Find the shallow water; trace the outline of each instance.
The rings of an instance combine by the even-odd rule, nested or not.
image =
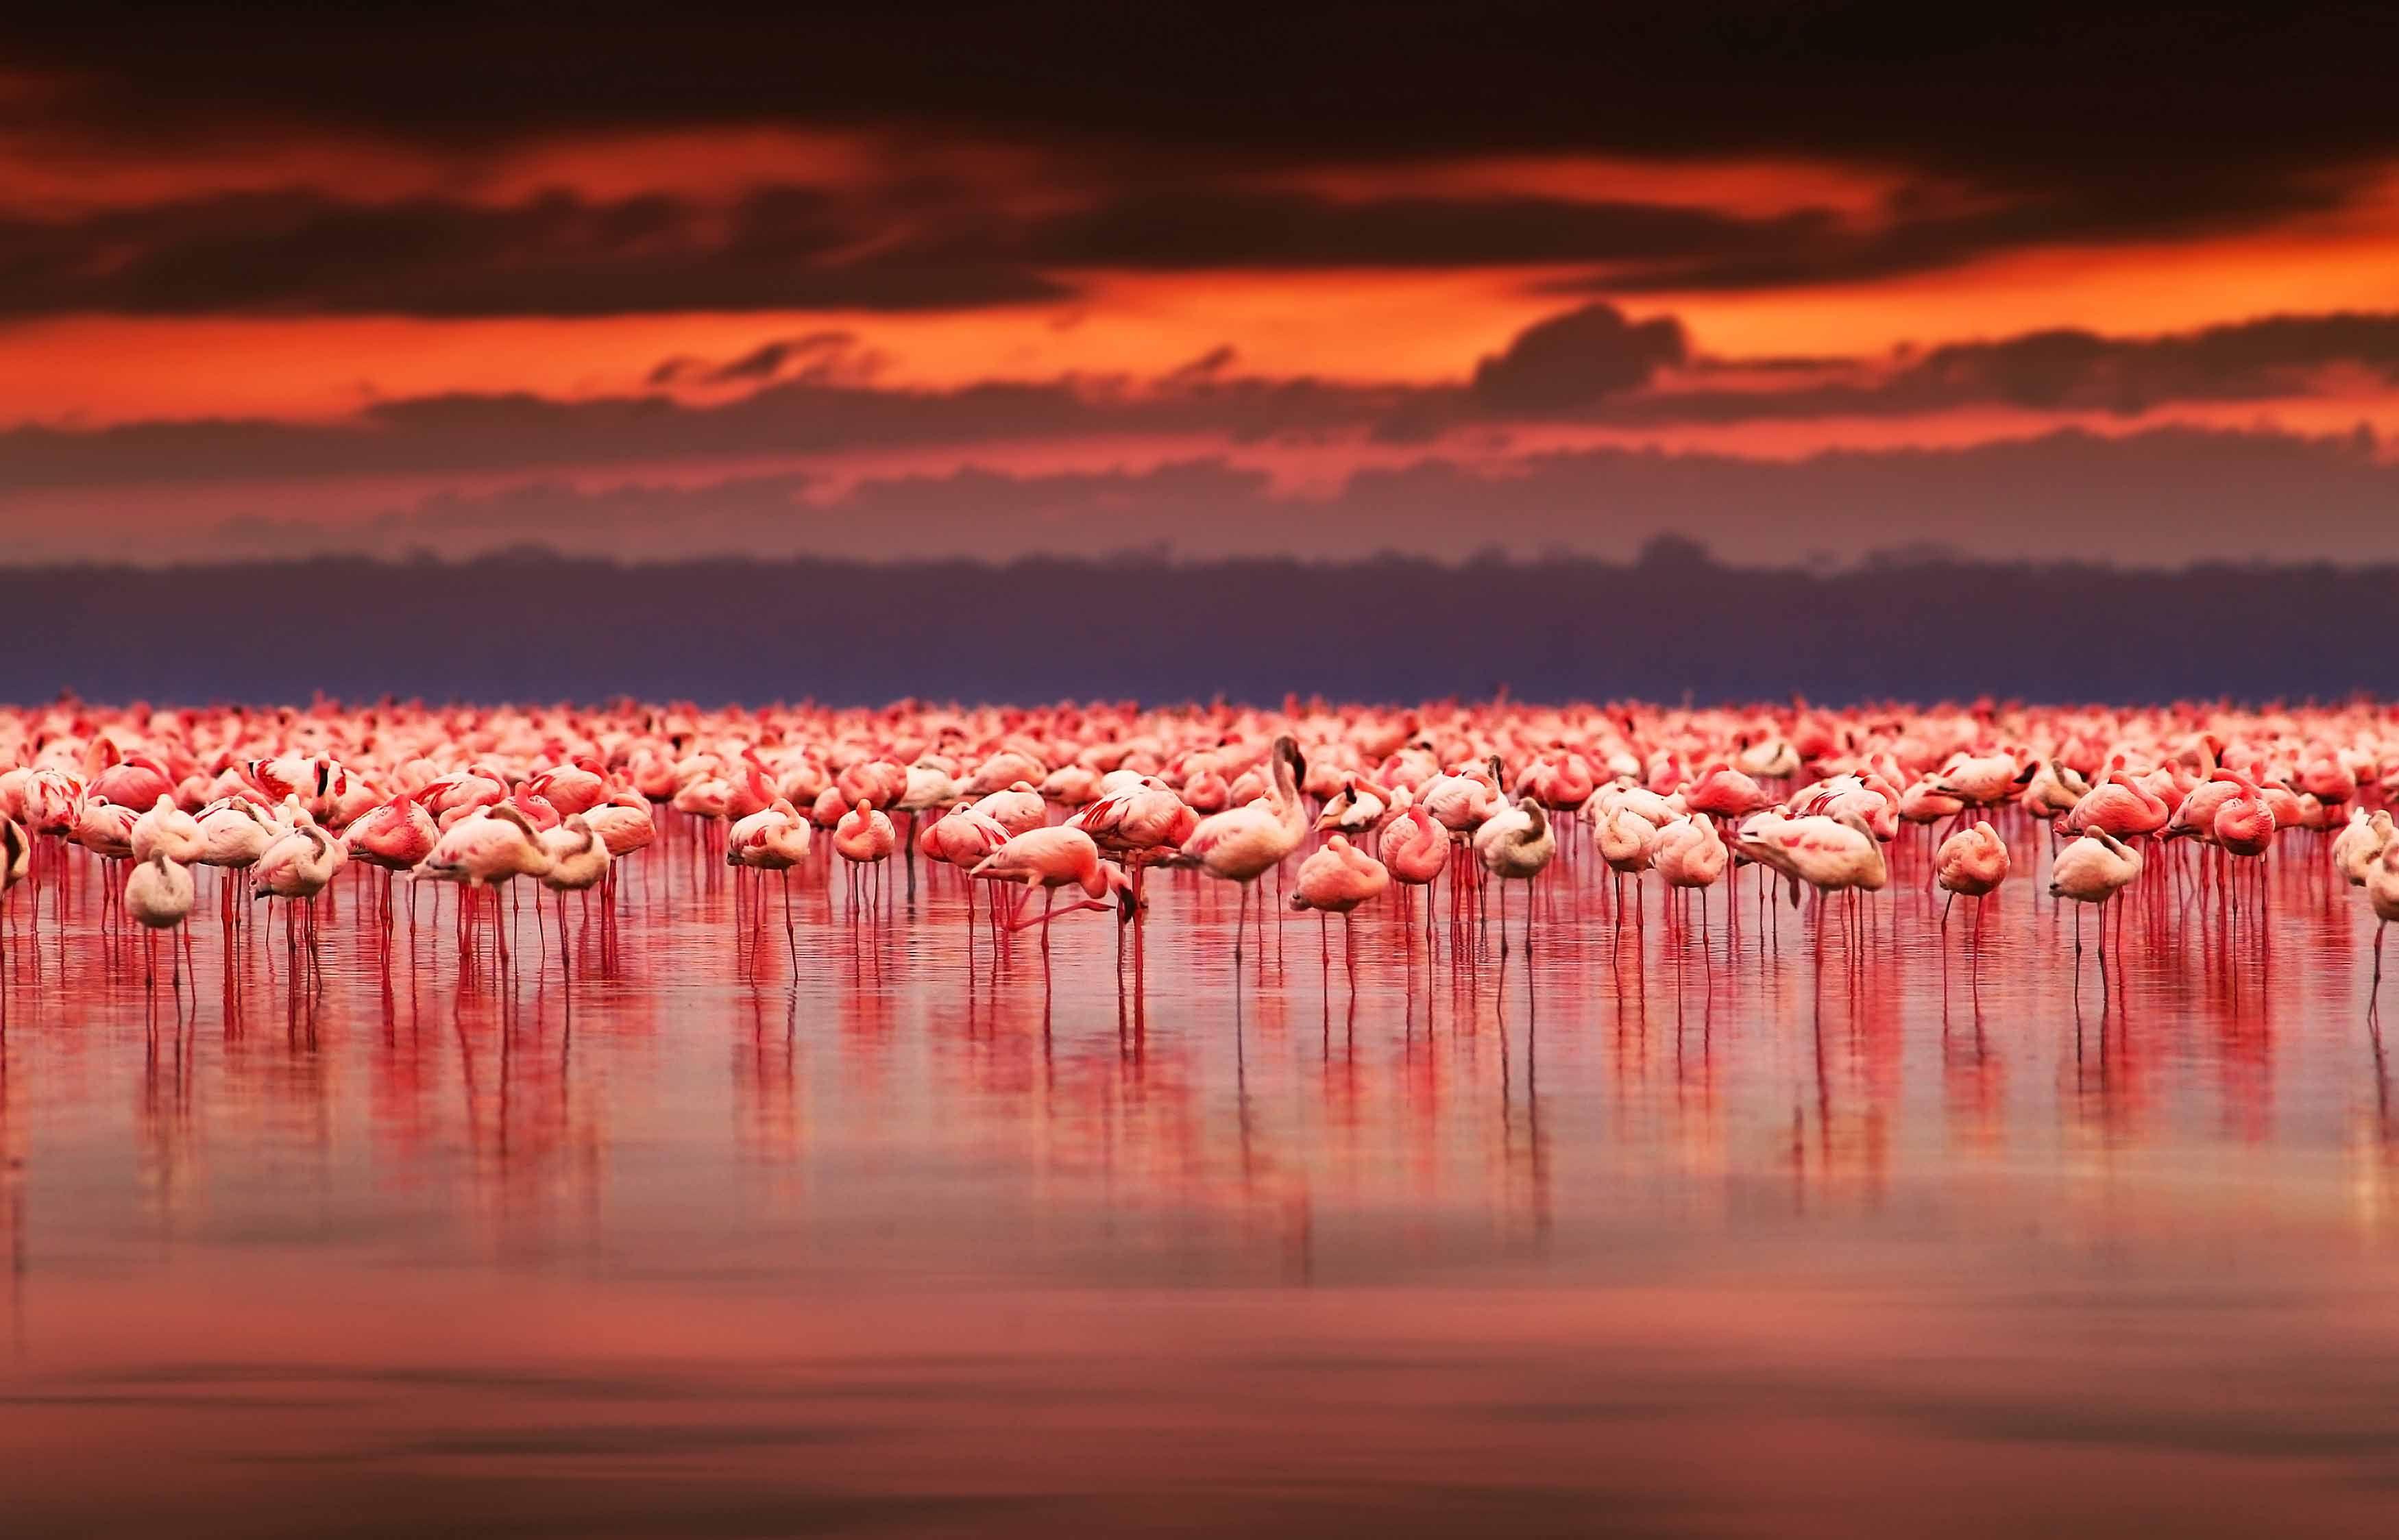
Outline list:
[[[2285,836],[2266,912],[2227,915],[2162,870],[2138,893],[2106,975],[2040,891],[2040,838],[2011,828],[2019,867],[1971,951],[1965,905],[1942,933],[1918,831],[1864,931],[1817,923],[1742,885],[1737,925],[1612,912],[1589,854],[1543,880],[1531,964],[1478,925],[1367,912],[1350,993],[1339,925],[1289,914],[1237,975],[1231,891],[1154,873],[1140,1000],[1119,995],[1115,921],[1086,912],[1058,924],[1049,991],[1030,932],[998,971],[950,872],[888,922],[853,921],[842,873],[797,873],[795,979],[775,888],[745,934],[728,877],[679,831],[629,866],[613,947],[571,902],[572,982],[528,897],[503,970],[487,930],[463,970],[448,892],[378,951],[365,875],[340,885],[318,977],[295,990],[279,917],[244,932],[234,979],[205,889],[189,996],[144,990],[142,954],[104,936],[96,866],[11,898],[0,1112],[11,1344],[0,1372],[0,1481],[8,1534],[652,1534],[1333,1532],[1692,1534],[2388,1533],[2399,1497],[2399,1143],[2366,992],[2373,928],[2309,837]]]

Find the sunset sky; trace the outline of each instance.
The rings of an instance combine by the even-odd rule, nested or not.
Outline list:
[[[474,550],[527,542],[634,558],[728,551],[992,556],[1168,546],[1180,554],[1630,550],[1663,529],[1696,534],[1736,561],[1843,561],[1899,546],[2168,564],[2220,557],[2399,559],[2399,17],[2123,8],[1979,37],[1839,7],[1350,7],[1263,9],[1020,6],[721,24],[678,9],[544,22],[446,8],[378,21],[291,7],[64,8],[0,52],[0,519],[15,561]]]

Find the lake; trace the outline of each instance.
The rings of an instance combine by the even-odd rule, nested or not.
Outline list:
[[[568,904],[569,966],[549,906],[518,901],[504,967],[487,925],[463,963],[452,890],[419,898],[381,945],[363,871],[337,884],[317,970],[294,974],[279,915],[250,914],[230,947],[205,878],[187,993],[151,986],[81,853],[10,899],[0,1112],[7,1277],[0,1476],[9,1535],[1450,1533],[1696,1535],[2390,1533],[2399,1505],[2399,1149],[2381,1038],[2367,1008],[2373,924],[2307,833],[2284,836],[2262,913],[2157,869],[2135,891],[2106,974],[2042,890],[2046,837],[2009,821],[2018,868],[1975,941],[1964,904],[1943,931],[1919,829],[1904,833],[1891,889],[1827,925],[1742,886],[1707,917],[1623,913],[1582,837],[1539,885],[1532,961],[1483,926],[1382,903],[1359,913],[1353,993],[1340,925],[1289,912],[1237,971],[1232,889],[1154,872],[1136,1000],[1113,917],[1060,920],[1046,989],[1034,932],[995,966],[985,916],[947,870],[864,919],[822,860],[795,873],[789,940],[779,887],[749,898],[681,822],[629,866],[615,925]]]

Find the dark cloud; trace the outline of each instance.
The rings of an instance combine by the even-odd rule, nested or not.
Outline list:
[[[2152,339],[2110,338],[2080,330],[2051,330],[1990,343],[1957,343],[1935,347],[1908,367],[1894,385],[1902,393],[1918,388],[1993,399],[2020,406],[2050,410],[2092,409],[2133,413],[2172,401],[2247,399],[2305,393],[2325,368],[2346,364],[2387,383],[2399,383],[2399,314],[2342,312],[2313,316],[2276,316]]]
[[[673,384],[754,385],[786,375],[809,383],[859,382],[874,372],[881,363],[877,356],[859,350],[857,335],[847,331],[830,330],[765,343],[733,358],[714,363],[688,357],[671,358],[654,367],[644,378],[653,387]]]
[[[2179,240],[2265,227],[2284,220],[2333,211],[2376,183],[2376,169],[2234,167],[2215,168],[2154,167],[2121,182],[2097,178],[2046,186],[2007,183],[1983,187],[1963,212],[1908,192],[1888,200],[1876,217],[1850,221],[1796,216],[1758,223],[1742,238],[1711,250],[1696,247],[1644,262],[1613,265],[1587,277],[1557,281],[1556,292],[1735,291],[1869,281],[1934,271],[2015,250]]]
[[[2399,11],[2122,7],[1880,15],[1874,7],[1348,5],[1162,15],[1159,7],[1040,5],[728,19],[579,10],[569,48],[552,20],[491,8],[402,25],[319,6],[149,7],[112,27],[108,8],[71,7],[12,30],[13,61],[46,82],[22,127],[166,168],[195,145],[330,136],[411,141],[466,156],[560,133],[777,125],[879,134],[933,153],[963,142],[1035,148],[1044,158],[1045,211],[1024,214],[976,182],[905,170],[866,197],[792,186],[761,188],[724,230],[672,194],[592,204],[562,196],[495,210],[439,198],[373,207],[297,192],[167,205],[66,223],[0,223],[0,311],[262,309],[578,315],[683,306],[922,308],[1055,298],[1078,269],[1565,264],[1593,269],[1563,291],[1613,295],[1863,281],[1936,269],[2025,246],[2169,239],[2257,227],[2343,205],[2399,153],[2399,117],[2383,105]],[[1268,185],[1257,173],[1481,153],[1814,157],[1891,177],[1901,189],[1870,213],[1812,207],[1773,213],[1555,196],[1332,196]]]
[[[1238,359],[1238,351],[1231,344],[1220,344],[1168,371],[1161,379],[1166,383],[1187,384],[1214,379],[1225,375]]]
[[[1585,275],[1552,282],[1560,293],[1735,290],[1864,280],[1936,269],[2018,247],[2189,235],[2335,208],[2351,185],[2326,177],[2243,182],[2229,172],[2185,180],[2179,194],[2130,200],[2115,192],[1992,192],[1973,213],[1957,214],[1903,200],[1867,216],[1816,208],[1761,217],[1677,205],[1487,196],[1352,199],[1314,193],[1242,191],[1187,178],[1168,190],[1088,192],[1081,206],[1033,216],[989,205],[984,190],[950,186],[847,194],[782,182],[754,186],[725,208],[666,192],[602,200],[557,190],[504,206],[430,196],[369,204],[310,189],[222,194],[50,218],[0,215],[0,315],[276,313],[588,316],[646,311],[841,308],[903,311],[1055,301],[1073,294],[1072,275],[1104,269],[1585,267]]]
[[[1484,358],[1475,368],[1471,387],[1476,402],[1494,413],[1543,413],[1582,406],[1648,384],[1660,369],[1686,361],[1689,346],[1680,323],[1669,316],[1633,323],[1609,304],[1596,303],[1538,322],[1518,334],[1502,353]]]
[[[0,314],[389,313],[440,317],[508,315],[577,316],[676,309],[846,308],[922,310],[1056,300],[1069,291],[1054,281],[1001,261],[857,252],[863,235],[856,208],[822,191],[787,186],[757,189],[724,209],[657,193],[600,202],[557,191],[502,207],[430,197],[366,205],[315,192],[240,193],[102,210],[61,221],[0,215]]]
[[[1297,191],[1257,191],[1186,182],[1108,194],[1081,208],[1037,218],[1007,231],[979,234],[1019,261],[1040,267],[1200,270],[1227,267],[1418,267],[1593,263],[1652,265],[1732,260],[1751,249],[1812,248],[1835,235],[1838,220],[1825,209],[1755,218],[1684,205],[1539,196],[1468,196],[1347,198]]]
[[[1462,194],[1398,197],[1338,197],[1301,191],[1254,191],[1180,179],[1170,187],[1104,193],[1078,209],[978,231],[955,252],[1001,253],[1025,266],[1048,271],[1118,268],[1186,271],[1246,267],[1443,267],[1505,265],[1590,265],[1591,274],[1552,282],[1558,293],[1742,290],[1864,281],[1933,271],[2017,249],[2186,238],[2331,211],[2374,184],[2379,168],[2226,166],[2151,166],[2128,182],[1995,182],[1966,192],[1908,183],[1864,212],[1816,206],[1761,215],[1674,203]]]
[[[1101,436],[1203,435],[1239,442],[1358,429],[1425,393],[1405,387],[1351,386],[1307,379],[1202,381],[1182,388],[1136,391],[1105,382],[983,383],[948,390],[885,389],[794,378],[713,404],[688,404],[653,394],[562,401],[526,393],[451,393],[383,401],[343,422],[311,423],[253,418],[130,423],[89,429],[28,425],[0,430],[0,488],[17,490],[79,485],[522,470],[553,466]]]
[[[94,428],[28,425],[0,430],[0,486],[20,491],[73,486],[536,470],[542,467],[1075,439],[1186,436],[1245,443],[1364,433],[1386,444],[1428,443],[1451,429],[1538,419],[1629,429],[1844,417],[1900,417],[1986,405],[2129,413],[2183,401],[2267,400],[2306,393],[2328,370],[2343,367],[2399,384],[2399,314],[2370,313],[2271,317],[2150,339],[2053,331],[1941,346],[1900,362],[1807,360],[1809,369],[1854,376],[1764,390],[1709,385],[1742,361],[1688,359],[1680,325],[1668,316],[1635,322],[1597,304],[1538,322],[1478,365],[1471,385],[1378,385],[1235,376],[1222,349],[1147,384],[1069,379],[933,389],[881,388],[863,377],[873,366],[832,332],[771,341],[732,360],[668,359],[653,377],[736,384],[771,367],[782,377],[731,399],[693,404],[653,394],[562,400],[526,394],[457,393],[387,400],[336,423],[235,419],[131,423]],[[1691,380],[1670,389],[1649,385],[1659,370],[1683,362]],[[1793,360],[1766,360],[1763,374],[1782,372]]]
[[[1610,401],[1598,410],[1606,421],[1628,425],[1904,416],[1993,404],[2039,411],[2135,414],[2176,404],[2303,398],[2321,389],[2329,371],[2345,369],[2368,381],[2399,385],[2399,314],[2344,312],[2311,316],[2273,316],[2156,337],[2110,337],[2080,329],[2052,329],[1992,340],[1948,343],[1889,364],[1851,359],[1839,371],[1851,376],[1773,390],[1697,388]],[[1694,371],[1699,377],[1750,367],[1744,360],[1715,360]],[[1830,372],[1829,360],[1809,360],[1809,369]]]
[[[12,24],[12,56],[22,67],[73,75],[86,117],[126,136],[271,115],[452,142],[585,128],[732,122],[916,122],[1011,137],[1175,146],[1224,157],[1407,156],[1473,150],[1606,149],[1654,154],[1765,151],[1927,163],[2044,184],[2165,164],[2247,166],[2374,156],[2399,140],[2386,100],[2387,61],[2399,48],[2399,19],[2387,7],[2032,6],[1984,10],[1745,1],[1698,7],[1650,0],[1603,7],[1503,1],[1467,8],[1429,0],[1179,8],[1046,0],[1013,6],[659,15],[655,7],[580,7],[569,39],[550,17],[490,7],[397,23],[374,11],[305,5],[129,7],[101,2],[30,14]]]

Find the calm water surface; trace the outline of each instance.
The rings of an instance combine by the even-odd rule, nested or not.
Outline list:
[[[1156,876],[1142,1002],[1119,998],[1114,920],[1086,913],[1058,925],[1049,995],[1030,936],[1002,969],[967,946],[968,900],[945,872],[890,924],[853,923],[840,873],[800,872],[794,971],[775,896],[748,946],[726,874],[678,835],[630,866],[613,950],[570,904],[576,977],[560,978],[555,915],[519,914],[513,971],[460,963],[449,893],[379,954],[364,886],[341,884],[315,990],[293,993],[278,920],[244,935],[235,977],[205,895],[194,996],[179,1010],[102,932],[97,867],[49,872],[37,941],[13,898],[0,1086],[0,1233],[11,1261],[0,1396],[0,1503],[7,1534],[522,1535],[1201,1533],[1768,1535],[2086,1533],[2389,1535],[2399,1523],[2399,1142],[2366,993],[2372,925],[2298,840],[2279,857],[2269,914],[2220,918],[2171,880],[2134,905],[2107,982],[2031,880],[2041,841],[2014,829],[2018,868],[1970,961],[1963,907],[1944,941],[1918,844],[1863,934],[1830,927],[1820,970],[1811,912],[1715,902],[1705,944],[1650,900],[1643,929],[1607,909],[1595,860],[1552,872],[1525,961],[1393,910],[1361,918],[1353,997],[1335,923],[1328,979],[1314,917],[1289,915],[1236,992],[1231,891]]]

